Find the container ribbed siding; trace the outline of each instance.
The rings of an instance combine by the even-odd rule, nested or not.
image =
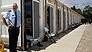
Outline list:
[[[51,34],[55,34],[57,35],[62,32],[68,30],[68,29],[74,27],[72,26],[76,26],[76,24],[80,24],[82,18],[83,19],[84,17],[71,9],[62,3],[58,0],[39,0],[41,1],[37,0],[30,0],[32,1],[28,0],[0,0],[0,12],[3,16],[8,10],[12,9],[12,5],[13,3],[17,3],[19,7],[19,11],[20,9],[22,16],[21,14],[22,18],[21,16],[22,21],[21,22],[20,33],[18,41],[18,46],[24,49],[24,45],[26,36],[29,35],[28,37],[32,40],[31,45],[37,44],[37,42],[41,42],[42,41],[45,34],[44,29],[44,27],[47,27],[49,29],[49,33]],[[2,34],[3,35],[4,35],[6,36],[2,38],[6,45],[7,44],[8,46],[8,40],[9,42],[8,37],[8,31],[7,31],[8,29],[3,23],[1,19],[2,18],[0,14],[0,38]],[[24,32],[27,31],[26,33],[28,34],[25,34]],[[7,1],[11,1],[12,2],[7,2]]]

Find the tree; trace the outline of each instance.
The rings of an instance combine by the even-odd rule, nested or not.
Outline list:
[[[78,8],[78,9],[74,6],[70,8],[72,9],[78,13],[84,16],[84,17],[87,21],[91,21],[92,23],[92,7],[90,5],[86,5],[88,6],[85,6],[83,10],[81,11],[82,10]]]
[[[92,21],[92,7],[88,5],[89,6],[85,6],[83,10],[83,16],[88,19],[91,19]]]
[[[71,6],[71,9],[82,15],[82,12],[80,8],[77,9],[74,5],[72,8]]]
[[[81,15],[83,15],[83,14],[80,8],[79,8],[75,11]]]
[[[74,6],[70,8],[76,11],[76,7]]]

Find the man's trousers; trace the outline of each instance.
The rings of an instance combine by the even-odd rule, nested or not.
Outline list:
[[[9,48],[10,52],[18,52],[16,50],[18,38],[19,32],[19,27],[11,27],[8,29],[9,35]]]

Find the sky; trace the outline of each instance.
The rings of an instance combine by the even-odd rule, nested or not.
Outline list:
[[[88,5],[92,6],[92,0],[60,0],[62,3],[69,7],[75,6],[77,8],[83,9],[85,5],[86,7]]]

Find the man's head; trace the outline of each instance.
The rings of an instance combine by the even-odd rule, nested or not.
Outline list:
[[[18,7],[19,6],[15,3],[13,3],[13,10],[16,11]]]

